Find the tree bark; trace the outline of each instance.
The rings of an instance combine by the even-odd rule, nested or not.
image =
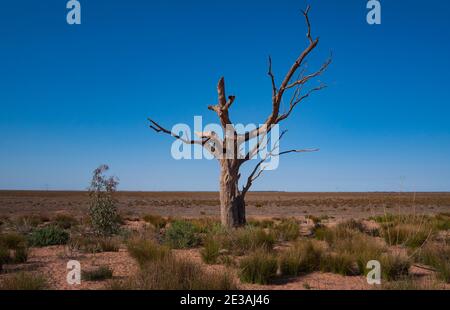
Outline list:
[[[242,226],[246,224],[245,209],[245,202],[244,198],[240,193],[238,189],[239,173],[239,169],[232,167],[230,163],[226,158],[220,161],[221,168],[220,173],[220,200],[221,218],[221,222],[224,227],[233,228]]]

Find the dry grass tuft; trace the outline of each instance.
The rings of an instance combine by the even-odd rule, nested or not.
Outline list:
[[[258,250],[245,257],[240,260],[239,266],[240,270],[239,274],[242,282],[252,283],[265,284],[269,283],[276,275],[278,267],[276,255],[269,253],[262,250]]]
[[[39,290],[48,289],[48,284],[46,279],[40,275],[32,273],[19,272],[19,273],[14,274],[3,279],[0,283],[0,290]]]

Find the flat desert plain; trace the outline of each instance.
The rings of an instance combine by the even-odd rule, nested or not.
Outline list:
[[[19,274],[35,274],[45,278],[45,288],[56,289],[153,288],[168,288],[168,284],[146,284],[140,288],[135,277],[152,268],[144,269],[136,254],[130,254],[130,240],[141,239],[153,239],[155,243],[165,246],[167,232],[175,221],[190,221],[199,227],[199,242],[190,246],[180,247],[171,247],[170,251],[175,258],[189,260],[206,273],[217,274],[230,273],[232,283],[231,288],[248,289],[403,289],[417,288],[449,289],[449,248],[450,193],[302,193],[280,192],[252,192],[248,194],[246,206],[248,223],[253,227],[274,238],[270,244],[270,254],[274,262],[278,262],[277,272],[262,279],[243,274],[245,259],[253,254],[235,245],[217,245],[216,254],[213,246],[209,249],[207,234],[212,233],[220,214],[218,192],[116,192],[115,197],[121,218],[121,235],[113,238],[116,245],[100,249],[89,247],[92,243],[100,242],[89,234],[89,197],[87,192],[65,191],[0,191],[0,231],[3,235],[19,234],[26,238],[37,229],[60,223],[69,236],[65,244],[45,246],[29,246],[26,260],[4,264],[0,276],[0,288],[14,289],[15,282],[9,279]],[[381,286],[369,285],[356,257],[341,256],[344,246],[350,251],[358,252],[353,245],[343,245],[339,241],[339,231],[351,231],[350,244],[365,243],[365,239],[382,244],[384,257],[405,257],[408,261],[407,267],[401,269],[402,262],[392,262],[387,259],[389,265],[393,270]],[[106,267],[113,274],[105,277],[84,277],[80,284],[71,285],[67,281],[67,264],[68,260],[79,260],[83,270],[95,270]],[[291,269],[287,256],[299,254],[294,249],[305,247],[304,242],[313,247],[320,246],[321,263],[313,262],[313,266],[298,266],[298,260],[304,263],[305,259],[301,254]],[[417,254],[429,244],[429,253],[447,253],[432,262]],[[405,230],[407,236],[399,241],[398,235]],[[242,239],[231,237],[238,244]],[[431,227],[429,235],[425,227]]]

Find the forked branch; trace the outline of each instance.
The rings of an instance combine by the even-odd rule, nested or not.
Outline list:
[[[249,175],[247,179],[246,185],[243,187],[241,192],[244,197],[253,184],[253,182],[266,170],[261,167],[263,163],[265,163],[268,159],[272,157],[276,157],[291,153],[298,153],[315,152],[320,150],[318,149],[294,149],[276,153],[273,151],[279,147],[279,142],[287,131],[283,131],[271,151],[263,158],[258,162],[252,171]]]
[[[301,93],[303,85],[304,85],[310,80],[322,74],[328,67],[331,62],[331,57],[322,65],[320,69],[313,73],[305,76],[301,73],[299,78],[292,82],[293,78],[299,68],[303,66],[308,55],[315,49],[319,42],[319,38],[313,38],[311,34],[311,26],[308,13],[309,13],[310,7],[308,6],[306,10],[302,12],[305,18],[307,28],[307,32],[306,36],[308,40],[309,44],[298,57],[285,76],[279,88],[276,86],[275,77],[272,70],[272,60],[269,56],[269,67],[268,74],[271,80],[272,86],[272,110],[270,114],[263,125],[253,130],[239,136],[239,141],[242,143],[250,140],[264,133],[267,134],[272,128],[272,126],[287,118],[297,104],[314,92],[324,88],[324,85],[314,88],[303,95]],[[280,117],[280,107],[284,93],[293,88],[295,88],[292,100],[288,112],[283,114]]]
[[[149,118],[148,119],[151,124],[148,126],[156,132],[160,133],[161,132],[170,135],[175,138],[187,144],[195,144],[204,146],[211,138],[210,136],[208,137],[204,137],[203,136],[201,140],[192,140],[182,137],[163,127],[153,120]]]

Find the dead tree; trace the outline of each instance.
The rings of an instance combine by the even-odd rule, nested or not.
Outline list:
[[[326,87],[324,84],[305,90],[306,84],[323,73],[331,62],[331,57],[315,72],[307,74],[305,63],[307,56],[318,46],[319,38],[312,38],[308,6],[306,10],[302,12],[306,20],[308,45],[300,54],[286,74],[280,85],[278,87],[272,68],[272,61],[270,57],[268,63],[268,75],[271,81],[272,89],[272,111],[263,124],[253,130],[238,134],[230,118],[229,111],[235,100],[235,96],[226,96],[224,77],[219,80],[217,87],[218,97],[218,103],[207,108],[218,115],[223,132],[222,138],[214,132],[195,133],[199,136],[197,140],[191,140],[174,133],[149,118],[150,128],[158,132],[167,134],[188,144],[194,144],[203,146],[220,162],[220,205],[222,225],[226,227],[238,227],[246,224],[245,209],[245,197],[253,183],[261,174],[264,170],[262,165],[269,157],[316,150],[291,150],[280,152],[271,151],[259,161],[248,177],[245,185],[239,188],[240,170],[241,166],[248,161],[255,158],[261,149],[267,145],[260,141],[267,141],[262,137],[266,137],[273,127],[289,117],[296,106],[313,93]],[[290,93],[289,105],[285,112],[280,112],[283,95],[288,92]],[[244,153],[240,152],[242,145],[251,141],[255,141],[256,138],[256,143],[249,151]],[[284,133],[279,138],[283,137]]]

